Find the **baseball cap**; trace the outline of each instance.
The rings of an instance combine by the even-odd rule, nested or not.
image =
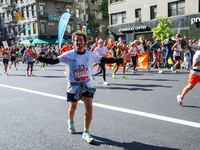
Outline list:
[[[135,41],[131,42],[131,45],[134,45],[135,43]]]
[[[103,41],[104,40],[100,39],[99,38],[98,43],[103,42]]]

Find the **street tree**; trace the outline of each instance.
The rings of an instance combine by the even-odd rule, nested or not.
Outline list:
[[[102,21],[109,22],[108,7],[108,0],[102,0],[102,1],[99,6],[99,10],[102,14]],[[107,28],[104,33],[107,37],[109,35],[108,31],[110,30]]]
[[[173,27],[173,25],[170,19],[166,19],[165,17],[157,17],[156,19],[158,20],[158,24],[157,27],[153,28],[152,27],[153,34],[153,38],[156,37],[161,39],[162,41],[168,38],[168,37],[172,37],[175,36],[176,33],[170,28],[172,25]]]
[[[95,16],[95,15],[91,9],[90,6],[91,5],[87,2],[88,3],[88,7],[86,11],[88,15],[88,19],[87,24],[88,24],[87,28],[90,29],[91,33],[91,36],[95,37],[94,38],[98,37],[99,33],[99,29],[100,25],[97,20],[97,16]]]

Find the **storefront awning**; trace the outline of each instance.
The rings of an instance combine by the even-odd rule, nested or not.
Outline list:
[[[29,40],[23,40],[19,43],[22,44],[25,46],[27,46],[31,45],[31,42]]]
[[[38,39],[34,39],[32,43],[32,45],[41,44],[47,44],[50,43],[44,40]]]

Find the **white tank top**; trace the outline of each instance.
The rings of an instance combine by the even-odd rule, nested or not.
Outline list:
[[[180,56],[181,46],[182,45],[177,43],[176,51],[174,51],[174,56]]]

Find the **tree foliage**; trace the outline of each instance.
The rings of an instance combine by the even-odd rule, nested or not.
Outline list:
[[[99,29],[100,25],[96,19],[94,14],[91,10],[90,5],[88,2],[88,7],[86,11],[88,15],[88,19],[87,24],[88,24],[87,28],[91,30],[91,36],[95,37],[94,38],[98,37],[99,33]]]
[[[102,14],[102,21],[109,22],[108,7],[108,0],[102,0],[102,1],[99,6],[99,10]],[[107,37],[109,34],[108,30],[109,32],[109,29],[107,28],[104,33]]]
[[[102,21],[110,22],[109,21],[108,8],[108,0],[102,0],[102,1],[99,6],[99,10],[102,14]]]
[[[153,28],[152,29],[153,33],[153,37],[156,37],[161,39],[162,41],[168,38],[169,37],[175,36],[176,33],[172,31],[173,30],[169,27],[173,26],[173,25],[170,19],[166,19],[165,17],[159,17],[155,18],[157,19],[159,23],[158,23],[157,27]]]

